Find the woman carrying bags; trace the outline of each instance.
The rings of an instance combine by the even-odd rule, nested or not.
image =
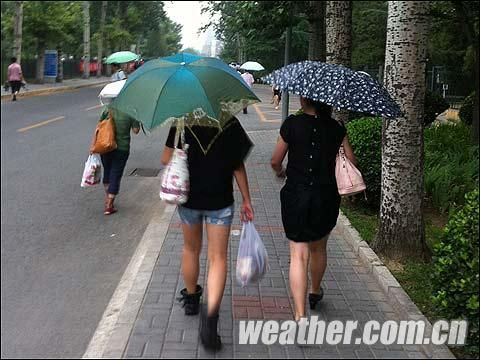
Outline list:
[[[321,283],[327,264],[327,240],[336,223],[339,212],[340,198],[335,177],[336,157],[342,143],[349,161],[355,162],[354,154],[348,141],[344,126],[331,118],[331,106],[301,97],[300,102],[303,114],[289,116],[281,126],[279,138],[271,160],[271,166],[279,177],[287,176],[286,183],[281,191],[281,202],[282,220],[286,235],[289,240],[291,261],[289,279],[295,307],[295,321],[305,316],[305,301],[307,293],[308,275],[308,266],[310,261],[311,288],[309,296],[310,306],[313,310],[323,296]],[[286,171],[282,168],[282,163],[288,151],[288,163]]]
[[[181,291],[181,301],[184,301],[185,315],[197,315],[200,310],[200,300],[203,290],[201,286],[197,284],[199,276],[199,260],[202,244],[203,225],[205,222],[208,242],[208,275],[207,279],[208,297],[208,308],[202,310],[200,335],[202,343],[207,349],[219,349],[222,344],[217,332],[220,306],[224,291],[227,273],[227,251],[231,225],[234,214],[233,179],[235,178],[243,199],[240,209],[241,221],[252,221],[254,216],[250,196],[247,175],[244,162],[252,146],[250,139],[236,118],[232,118],[224,127],[220,135],[217,128],[195,126],[185,129],[185,142],[188,146],[188,165],[190,188],[187,202],[178,207],[184,238],[184,244],[182,258],[182,271],[186,288]],[[169,134],[161,160],[162,165],[166,165],[170,162],[175,146],[176,127],[172,127]],[[211,145],[206,153],[202,150]]]
[[[96,131],[92,140],[92,145],[89,153],[100,153],[103,167],[103,181],[105,192],[104,215],[110,215],[118,211],[114,206],[115,199],[119,192],[121,179],[129,156],[130,150],[131,130],[134,134],[138,134],[140,130],[140,124],[131,118],[120,113],[112,109],[107,109],[102,114]],[[112,139],[108,141],[109,145],[107,149],[101,143],[101,139],[107,137]],[[104,134],[99,133],[103,130]]]

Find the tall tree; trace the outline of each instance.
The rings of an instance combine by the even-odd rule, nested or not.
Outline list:
[[[326,5],[326,45],[327,49],[326,58],[327,62],[351,67],[352,41],[352,1],[328,1]],[[348,121],[348,111],[335,111],[335,116],[336,120],[344,123]]]
[[[311,60],[326,61],[326,42],[325,23],[326,1],[309,1],[309,10],[307,17],[309,24],[309,42],[308,59]]]
[[[98,50],[97,57],[97,64],[98,64],[96,76],[100,78],[102,71],[102,67],[103,49],[104,33],[105,21],[108,3],[108,1],[102,1],[101,15],[100,22],[99,35],[97,39],[97,52]]]
[[[478,1],[451,1],[456,11],[456,18],[461,25],[464,33],[466,36],[469,44],[473,51],[473,69],[472,74],[474,78],[475,86],[475,94],[474,98],[472,123],[473,131],[473,140],[477,145],[479,142],[479,98],[480,94],[479,73],[479,69],[480,65],[479,60],[479,5]]]
[[[15,9],[14,32],[14,39],[13,54],[17,59],[18,63],[22,62],[21,61],[22,45],[22,40],[23,18],[23,1],[15,1]]]
[[[424,104],[428,24],[427,18],[429,3],[425,1],[389,1],[388,6],[387,35],[385,62],[385,87],[400,106],[403,113],[402,117],[384,122],[382,132],[382,176],[380,222],[378,234],[373,244],[374,249],[392,258],[401,259],[424,257],[427,253],[425,238],[425,227],[422,209],[424,194],[423,161],[424,156],[423,137],[423,126]]]
[[[84,55],[83,60],[83,78],[89,78],[90,74],[90,1],[83,1],[83,21],[84,25],[83,44]]]

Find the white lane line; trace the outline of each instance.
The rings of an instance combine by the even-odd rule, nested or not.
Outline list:
[[[30,126],[25,127],[17,130],[17,132],[24,132],[28,130],[46,125],[53,122],[61,120],[65,118],[65,116],[60,116],[58,117],[37,123]]]
[[[104,105],[98,104],[100,105],[96,105],[85,109],[87,111],[100,108]]]

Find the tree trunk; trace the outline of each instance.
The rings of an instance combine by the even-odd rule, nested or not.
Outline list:
[[[474,144],[479,144],[479,97],[480,93],[479,78],[479,47],[478,43],[474,45],[474,68],[475,88],[475,92],[473,108],[472,128],[473,134],[473,140]]]
[[[106,76],[109,77],[112,75],[111,69],[111,65],[110,64],[106,64],[105,73]],[[106,52],[105,50],[106,55],[110,54],[110,47],[107,42]]]
[[[36,79],[38,83],[43,83],[44,81],[44,73],[45,53],[45,45],[41,45],[39,46],[38,47],[38,54],[36,68]]]
[[[17,62],[20,64],[21,63],[22,43],[22,38],[23,16],[23,1],[15,1],[15,7],[14,30],[14,43],[12,55],[17,58]]]
[[[63,68],[62,53],[62,49],[58,47],[57,50],[57,73],[56,82],[63,82]]]
[[[102,75],[103,61],[102,62],[103,54],[103,49],[104,31],[105,21],[108,1],[102,1],[101,13],[100,26],[100,35],[98,38],[97,48],[98,48],[97,60],[97,64],[98,64],[96,76],[99,77]]]
[[[349,67],[351,66],[352,42],[352,1],[328,1],[326,5],[326,12],[325,16],[326,20],[326,60],[328,63],[339,64]],[[346,123],[348,120],[348,111],[334,111],[334,116],[337,121]]]
[[[479,96],[480,92],[479,81],[479,61],[478,28],[475,23],[476,23],[475,16],[478,16],[478,12],[471,2],[467,1],[450,1],[456,11],[456,20],[461,26],[465,35],[473,49],[474,63],[473,75],[475,80],[475,91],[472,117],[472,134],[473,138],[472,140],[474,144],[479,144]]]
[[[384,121],[382,132],[382,181],[379,231],[372,247],[379,252],[391,258],[402,260],[413,258],[425,258],[428,252],[425,240],[425,227],[422,209],[424,193],[424,181],[423,172],[424,166],[423,127],[428,21],[428,2],[420,1],[389,1],[388,6],[387,39],[386,46],[384,82],[387,89],[404,113],[403,117]]]
[[[239,35],[237,33],[237,39],[238,61],[239,65],[242,65],[242,53],[241,40]]]
[[[326,1],[309,1],[309,7],[312,15],[308,17],[309,25],[309,42],[308,59],[311,60],[326,61],[326,54],[325,21]]]
[[[89,1],[83,1],[83,10],[84,32],[84,59],[83,66],[84,64],[83,71],[83,78],[89,78],[90,72],[90,16],[89,11],[90,5]]]

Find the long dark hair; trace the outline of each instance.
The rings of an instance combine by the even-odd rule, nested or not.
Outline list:
[[[322,102],[312,100],[312,99],[305,98],[306,104],[309,106],[313,107],[315,110],[316,115],[321,118],[325,118],[326,117],[331,118],[332,114],[332,107]]]

